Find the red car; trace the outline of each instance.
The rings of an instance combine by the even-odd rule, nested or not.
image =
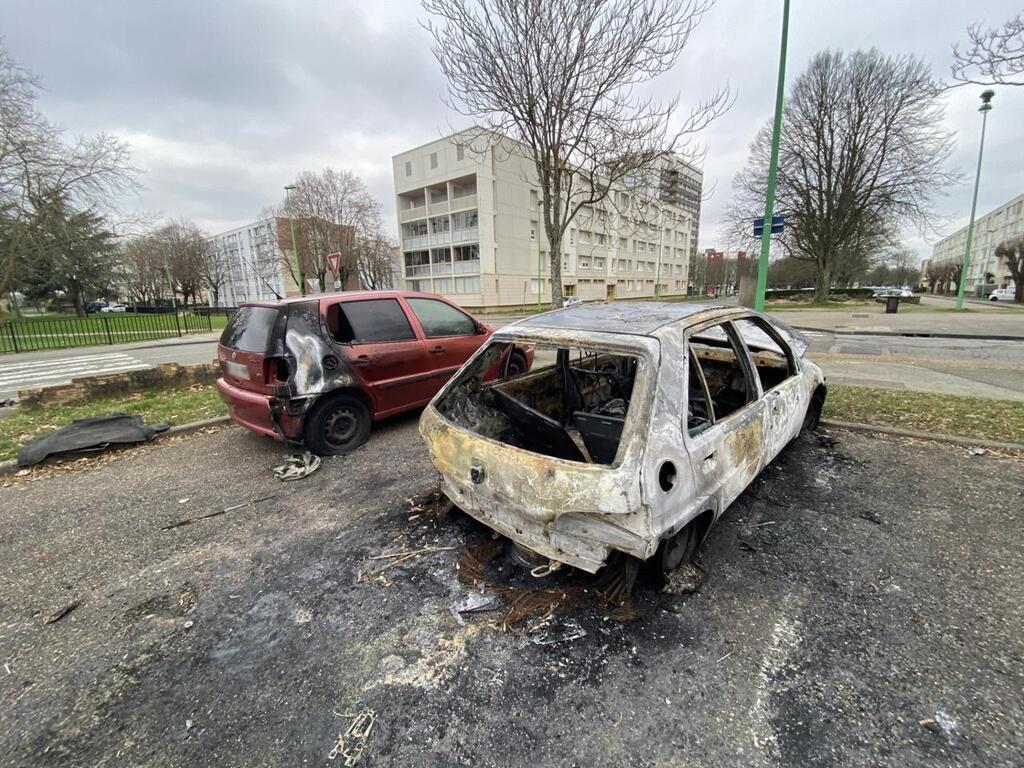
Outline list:
[[[226,326],[217,349],[222,375],[216,383],[234,421],[250,430],[279,440],[300,441],[318,455],[348,452],[367,441],[372,421],[426,405],[442,386],[490,336],[494,330],[441,296],[403,291],[341,293],[242,305]],[[502,375],[515,375],[529,370],[533,356],[532,349],[512,349],[500,363]]]

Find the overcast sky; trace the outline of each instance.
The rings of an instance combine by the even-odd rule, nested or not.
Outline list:
[[[423,13],[417,2],[399,0],[259,2],[177,0],[173,3],[0,0],[0,34],[14,57],[44,79],[43,112],[72,133],[111,132],[130,142],[145,190],[127,205],[169,217],[188,216],[213,233],[252,221],[299,171],[329,166],[359,173],[383,204],[389,231],[396,231],[390,156],[431,140],[466,121],[448,113],[439,100],[446,86],[430,53],[428,35],[417,23]],[[720,246],[719,225],[733,175],[745,161],[749,142],[773,108],[782,1],[720,0],[694,34],[676,69],[656,81],[655,89],[669,96],[679,91],[685,106],[728,83],[737,98],[733,109],[704,133],[706,187],[718,184],[702,215],[700,248]],[[846,50],[876,46],[886,53],[916,53],[946,75],[953,41],[962,40],[969,22],[1000,24],[1020,10],[1019,0],[986,0],[985,4],[948,0],[796,0],[792,9],[787,80],[792,83],[815,51],[830,47]],[[1024,117],[1024,88],[998,88],[989,124],[978,212],[986,211],[1024,191],[1024,155],[1020,141]],[[938,204],[948,232],[966,223],[980,128],[977,87],[965,87],[948,95],[947,120],[959,139],[952,163],[966,178]],[[908,243],[926,257],[936,236],[911,234]]]

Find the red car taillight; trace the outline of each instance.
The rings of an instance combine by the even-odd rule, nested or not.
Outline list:
[[[267,385],[282,384],[288,383],[291,373],[290,365],[287,358],[279,357],[265,358],[264,365],[264,380]]]

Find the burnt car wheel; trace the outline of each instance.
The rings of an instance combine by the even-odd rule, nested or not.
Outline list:
[[[304,435],[306,446],[314,453],[321,455],[331,455],[349,452],[365,443],[370,433],[371,421],[369,410],[361,400],[347,395],[340,395],[324,401],[316,405],[307,417]]]
[[[802,432],[807,432],[816,430],[819,424],[824,403],[824,396],[819,388],[812,397],[805,414],[802,426]]]
[[[670,572],[690,562],[697,551],[698,537],[697,526],[692,522],[670,538],[662,540],[655,554],[645,562],[645,570],[650,576],[663,581],[667,579]]]
[[[506,370],[506,377],[513,377],[525,374],[528,370],[528,363],[525,356],[520,352],[514,351],[510,354]]]

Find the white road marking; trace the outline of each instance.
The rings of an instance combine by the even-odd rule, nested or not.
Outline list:
[[[147,368],[152,366],[124,353],[109,353],[93,356],[78,356],[20,363],[0,358],[0,394],[7,396],[15,394],[22,389],[68,383],[74,378],[116,373]]]

